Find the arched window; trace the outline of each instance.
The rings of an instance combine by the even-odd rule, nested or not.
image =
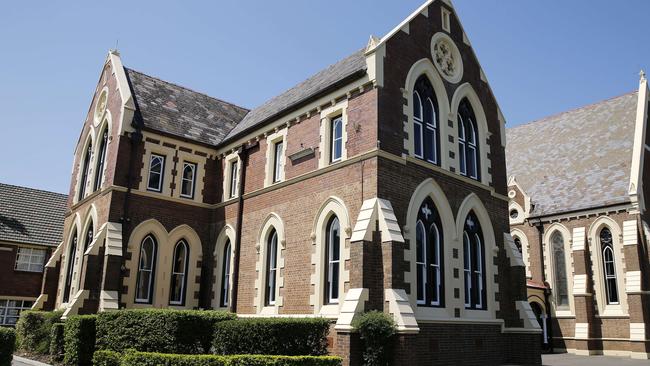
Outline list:
[[[564,240],[562,235],[558,230],[551,235],[551,242],[553,257],[554,284],[555,286],[554,292],[557,307],[565,307],[569,305],[568,288],[568,283],[566,267],[566,262]]]
[[[522,254],[522,245],[521,240],[517,237],[514,238],[514,243],[516,247],[520,254]]]
[[[423,202],[418,211],[418,220],[416,224],[416,256],[417,278],[417,304],[425,306],[443,306],[444,290],[443,271],[442,234],[440,217],[432,200],[427,197]]]
[[[265,298],[265,306],[275,305],[276,293],[277,256],[277,252],[278,238],[276,230],[272,229],[268,236],[266,246],[267,251],[266,254],[266,263]]]
[[[339,297],[340,264],[340,224],[338,219],[336,216],[332,216],[326,228],[326,238],[325,257],[327,261],[325,268],[325,276],[327,283],[325,287],[325,300],[327,304],[331,304],[338,303]]]
[[[413,96],[414,138],[414,153],[416,157],[423,159],[434,164],[439,164],[439,146],[438,111],[437,100],[432,86],[427,77],[423,75],[416,80]]]
[[[180,240],[175,246],[172,267],[170,291],[170,298],[169,303],[172,305],[183,305],[185,301],[185,292],[189,251],[188,245],[184,240]]]
[[[81,286],[81,280],[82,282],[81,274],[83,273],[83,269],[85,261],[85,253],[88,249],[93,240],[94,236],[93,222],[90,221],[85,235],[84,242],[83,250],[80,257],[80,263],[78,267],[79,274],[77,282],[77,291]]]
[[[92,154],[92,143],[89,142],[83,159],[82,172],[80,177],[79,188],[79,194],[78,199],[79,201],[83,199],[85,195],[86,183],[87,183],[89,167]]]
[[[458,131],[460,174],[469,177],[473,179],[480,180],[480,164],[478,143],[479,139],[475,113],[466,97],[460,103],[457,117]]]
[[[74,269],[74,263],[76,259],[77,244],[78,238],[76,229],[75,227],[74,231],[71,242],[70,241],[67,260],[66,277],[64,290],[62,302],[67,303],[69,299],[71,288]]]
[[[463,236],[464,262],[465,302],[465,308],[482,310],[486,310],[486,298],[485,267],[484,248],[482,231],[478,220],[474,212],[470,212],[465,221]]]
[[[140,254],[138,268],[136,288],[136,295],[135,302],[140,303],[151,303],[154,281],[154,277],[156,261],[157,243],[155,239],[152,235],[147,235],[141,244]]]
[[[95,176],[95,180],[93,188],[93,191],[96,191],[101,185],[103,178],[104,165],[105,161],[107,145],[108,133],[108,128],[105,128],[102,134],[100,144],[99,154],[96,165]]]
[[[331,134],[330,138],[331,142],[330,151],[330,162],[335,162],[340,161],[342,157],[343,137],[343,121],[342,116],[338,116],[331,120],[331,125],[330,130]]]
[[[619,304],[619,298],[617,286],[617,281],[615,259],[611,231],[607,228],[603,228],[600,233],[600,241],[602,253],[602,259],[604,280],[606,292],[606,296],[607,304]]]
[[[220,303],[220,307],[226,307],[229,305],[230,285],[230,280],[231,272],[230,274],[231,251],[231,245],[230,240],[227,240],[224,248],[221,278]]]

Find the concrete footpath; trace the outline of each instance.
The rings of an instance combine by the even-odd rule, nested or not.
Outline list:
[[[581,356],[565,353],[563,354],[550,354],[542,356],[542,364],[545,366],[608,366],[612,365],[621,366],[650,366],[650,360],[632,359],[628,357],[600,356]]]
[[[12,366],[51,366],[51,365],[41,362],[32,360],[14,355],[13,357]]]

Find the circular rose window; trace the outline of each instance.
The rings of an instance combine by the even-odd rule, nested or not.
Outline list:
[[[107,103],[107,91],[105,88],[100,94],[95,108],[94,121],[95,125],[97,125],[100,121],[103,116],[106,109]]]
[[[431,46],[432,57],[436,67],[442,76],[448,81],[452,83],[457,83],[461,80],[463,73],[463,67],[461,55],[456,45],[450,37],[443,33],[437,33],[432,37]]]

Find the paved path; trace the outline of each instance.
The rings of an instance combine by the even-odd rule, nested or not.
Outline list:
[[[619,366],[650,366],[650,360],[646,360],[632,359],[628,357],[596,356],[579,356],[565,353],[563,354],[551,354],[542,356],[543,366],[608,366],[612,365]]]
[[[12,366],[50,366],[50,365],[40,362],[27,359],[22,357],[17,356],[13,356]]]

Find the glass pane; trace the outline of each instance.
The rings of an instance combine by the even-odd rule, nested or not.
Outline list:
[[[466,160],[467,158],[466,164],[467,162],[466,170],[467,168],[467,175],[470,177],[477,177],[477,169],[476,163],[477,159],[476,152],[477,152],[475,148],[471,146],[468,146]]]
[[[435,138],[434,131],[429,128],[424,128],[424,158],[429,161],[434,162],[435,141],[434,136]]]
[[[413,96],[413,112],[414,118],[422,119],[422,107],[421,100],[418,93],[414,91]]]
[[[414,123],[414,151],[415,155],[420,156],[422,156],[422,126],[418,123]]]
[[[149,296],[150,278],[150,272],[146,271],[140,271],[138,281],[136,295],[136,299],[143,300],[148,300]]]
[[[178,273],[184,273],[185,271],[186,249],[185,244],[181,242],[181,243],[177,244],[175,254],[174,261],[174,265],[173,272]]]
[[[466,163],[466,159],[465,154],[466,156],[465,144],[463,143],[459,143],[459,159],[460,173],[465,175],[467,174]]]
[[[331,275],[332,279],[331,288],[331,300],[338,299],[339,288],[338,290],[339,284],[339,263],[334,263],[332,264]]]

